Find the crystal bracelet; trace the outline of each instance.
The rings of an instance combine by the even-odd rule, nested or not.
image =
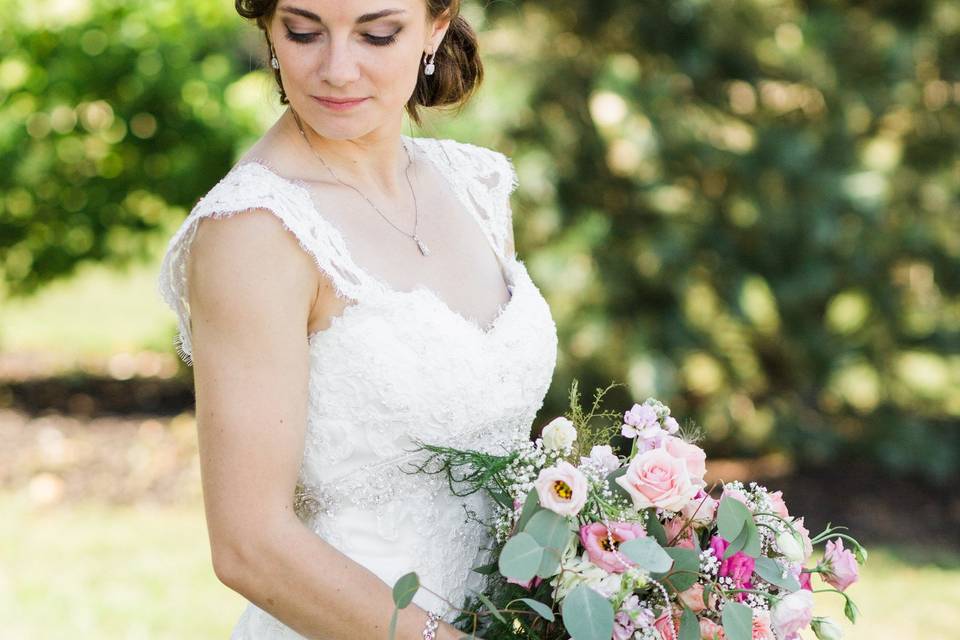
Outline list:
[[[440,615],[434,611],[429,611],[427,620],[425,624],[425,627],[422,633],[423,640],[436,640],[436,631],[438,630]]]

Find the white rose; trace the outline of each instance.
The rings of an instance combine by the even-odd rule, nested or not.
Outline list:
[[[545,449],[560,450],[569,448],[577,438],[577,433],[575,428],[570,420],[561,416],[553,420],[547,425],[544,428],[541,435]]]
[[[810,625],[812,619],[813,595],[810,591],[802,589],[785,596],[774,606],[771,615],[772,624],[777,637],[788,638]]]
[[[805,555],[803,545],[789,529],[785,529],[776,536],[776,545],[781,554],[791,562],[796,563],[802,563],[805,559]]]
[[[841,640],[843,636],[842,628],[829,618],[815,618],[812,623],[812,627],[816,635],[819,640]]]

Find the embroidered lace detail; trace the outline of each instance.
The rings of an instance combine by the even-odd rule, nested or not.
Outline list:
[[[557,334],[549,307],[520,259],[504,255],[504,242],[512,221],[508,198],[517,181],[509,159],[499,152],[451,140],[410,138],[446,178],[460,201],[473,214],[501,261],[511,294],[488,327],[481,327],[450,308],[428,288],[396,292],[355,265],[339,232],[319,213],[305,186],[284,178],[257,161],[236,166],[199,201],[170,242],[157,284],[162,297],[178,313],[178,351],[189,365],[192,351],[185,265],[198,220],[258,208],[274,213],[330,279],[340,296],[354,300],[328,327],[307,336],[309,357],[308,404],[304,450],[292,503],[299,518],[319,536],[390,584],[405,573],[416,570],[424,586],[459,607],[469,590],[481,587],[483,577],[469,569],[485,563],[493,537],[484,525],[493,507],[486,495],[452,496],[443,476],[405,473],[422,453],[413,452],[415,440],[495,451],[516,435],[527,436],[549,386],[556,362]],[[273,640],[302,638],[271,615],[250,602],[235,626],[232,640]],[[413,600],[419,606],[439,609],[451,621],[456,612],[422,588]]]

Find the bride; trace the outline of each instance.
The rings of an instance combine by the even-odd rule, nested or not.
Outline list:
[[[194,372],[202,483],[213,568],[221,582],[248,600],[231,636],[234,640],[313,638],[344,640],[385,638],[394,607],[390,588],[400,576],[416,570],[423,586],[397,619],[396,638],[460,638],[452,623],[469,592],[483,585],[475,567],[484,563],[491,536],[484,524],[494,506],[479,494],[456,499],[439,475],[409,474],[415,440],[498,452],[511,438],[527,438],[552,377],[556,361],[557,331],[547,304],[514,251],[509,196],[517,182],[512,164],[504,154],[465,142],[401,135],[403,109],[419,124],[417,108],[462,104],[483,78],[475,33],[459,14],[459,0],[236,0],[238,12],[262,28],[285,111],[275,124],[197,204],[170,240],[158,280],[159,293],[178,315],[177,350]]]

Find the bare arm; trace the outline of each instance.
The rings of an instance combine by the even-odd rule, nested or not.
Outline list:
[[[294,515],[292,500],[303,453],[306,424],[309,363],[307,325],[323,276],[278,218],[266,210],[251,210],[224,217],[201,220],[191,247],[188,274],[201,479],[214,571],[224,584],[305,637],[327,640],[385,639],[393,609],[391,586],[320,538]],[[411,603],[398,617],[396,640],[420,640],[427,613]],[[437,638],[459,638],[462,634],[444,623]]]

